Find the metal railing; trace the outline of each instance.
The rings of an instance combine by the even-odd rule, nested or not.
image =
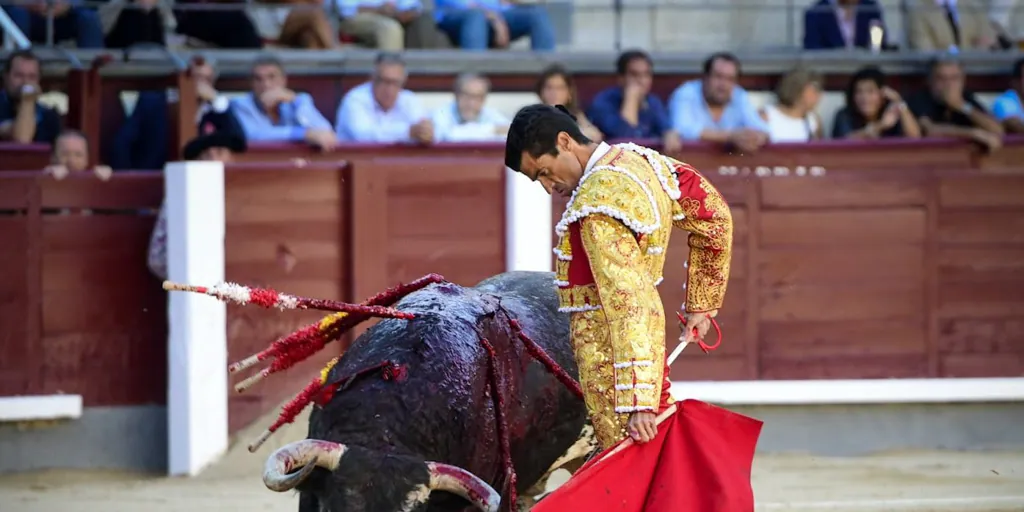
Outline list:
[[[6,50],[30,48],[31,44],[26,36],[14,22],[5,10],[0,9],[0,29],[3,33],[3,48]]]

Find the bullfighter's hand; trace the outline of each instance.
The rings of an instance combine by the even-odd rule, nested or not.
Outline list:
[[[691,343],[699,340],[703,340],[711,325],[711,319],[717,316],[718,310],[712,310],[707,312],[691,313],[683,313],[686,320],[685,326],[680,322],[682,332],[679,339],[681,343]],[[696,328],[696,334],[693,332]]]
[[[645,443],[655,439],[657,432],[657,428],[656,415],[652,412],[635,412],[630,415],[627,425],[627,430],[631,438],[636,442],[641,443]]]

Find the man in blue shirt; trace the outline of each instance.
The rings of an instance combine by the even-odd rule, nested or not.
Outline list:
[[[658,139],[662,141],[664,153],[672,153],[678,151],[681,145],[680,137],[670,124],[668,113],[661,99],[651,93],[653,78],[653,61],[645,52],[638,50],[630,50],[621,54],[616,63],[619,85],[600,92],[594,99],[587,113],[589,120],[609,139]]]
[[[697,140],[727,144],[743,152],[754,152],[768,142],[768,126],[756,111],[745,90],[737,85],[741,68],[735,55],[723,52],[714,54],[704,61],[702,78],[686,82],[673,92],[669,104],[673,128],[678,131],[684,140]]]
[[[437,0],[435,5],[438,27],[462,48],[468,50],[485,51],[491,42],[495,48],[506,48],[513,40],[529,35],[533,51],[553,51],[555,47],[555,37],[554,30],[547,13],[542,6],[510,3],[506,0]]]
[[[1002,124],[1007,133],[1014,133],[1019,134],[1024,133],[1024,105],[1021,104],[1024,97],[1024,57],[1015,62],[1012,73],[1013,88],[998,96],[993,105],[993,114]]]
[[[344,141],[372,143],[402,143],[413,142],[430,145],[434,138],[433,126],[413,92],[404,88],[407,78],[406,68],[400,54],[383,52],[376,59],[374,71],[369,81],[355,87],[345,94],[338,108],[335,128],[340,139]]]
[[[273,56],[257,57],[252,69],[252,93],[232,100],[230,106],[249,142],[296,142],[303,141],[329,152],[337,145],[337,137],[330,124],[317,109],[309,93],[297,93],[287,88],[287,79],[281,62]]]

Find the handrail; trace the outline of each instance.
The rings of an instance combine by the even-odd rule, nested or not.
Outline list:
[[[9,50],[13,47],[20,49],[26,49],[31,47],[31,43],[25,35],[9,16],[5,10],[0,9],[0,28],[4,32],[3,43],[4,50]]]

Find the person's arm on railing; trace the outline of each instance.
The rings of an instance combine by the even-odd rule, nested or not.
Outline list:
[[[14,119],[11,131],[11,140],[22,143],[30,143],[34,140],[37,128],[36,123],[37,119],[36,102],[39,92],[38,86],[23,90],[20,99],[20,103],[17,114]]]

